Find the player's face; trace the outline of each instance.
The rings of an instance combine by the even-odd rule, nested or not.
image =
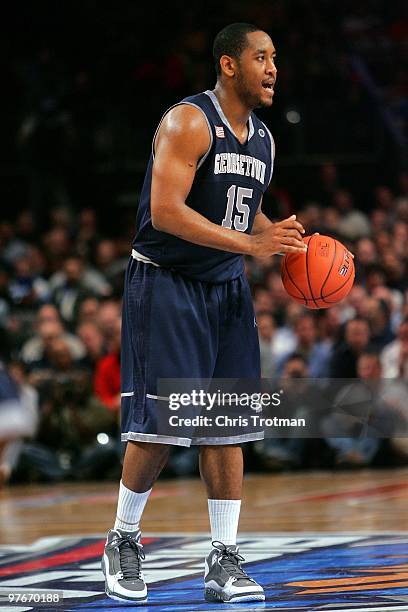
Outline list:
[[[237,86],[240,97],[244,99],[249,107],[255,108],[260,107],[267,107],[272,105],[274,93],[274,89],[277,76],[277,69],[275,63],[276,51],[271,39],[265,32],[258,31],[247,34],[248,45],[241,54],[238,64],[237,75]]]

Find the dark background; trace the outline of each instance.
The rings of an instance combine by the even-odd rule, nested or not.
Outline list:
[[[278,83],[273,108],[260,113],[276,138],[277,156],[274,186],[287,188],[296,208],[314,196],[319,166],[328,159],[337,163],[343,182],[354,192],[359,208],[370,209],[373,181],[397,187],[399,173],[407,161],[407,3],[401,0],[329,1],[280,0],[264,2],[175,2],[162,4],[128,2],[98,3],[87,1],[79,2],[17,2],[8,4],[0,43],[3,62],[0,160],[2,209],[11,217],[29,202],[45,224],[47,207],[55,205],[55,197],[77,209],[86,206],[97,207],[105,227],[115,232],[129,209],[134,211],[154,130],[164,110],[183,97],[214,86],[215,79],[211,52],[212,40],[220,29],[232,21],[252,21],[270,33],[277,49]],[[300,115],[300,123],[290,124],[286,114],[293,109]]]

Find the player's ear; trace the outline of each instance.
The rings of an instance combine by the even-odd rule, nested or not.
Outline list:
[[[231,77],[235,76],[236,72],[236,61],[230,56],[226,55],[222,55],[220,59],[220,66],[222,71],[226,76]]]

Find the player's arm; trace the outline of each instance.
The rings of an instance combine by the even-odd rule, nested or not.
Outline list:
[[[192,185],[199,160],[207,151],[210,145],[210,136],[207,124],[203,115],[199,110],[187,105],[179,105],[170,111],[163,120],[155,141],[155,156],[152,175],[151,202],[152,223],[155,228],[196,244],[230,252],[266,256],[281,252],[299,252],[304,250],[301,234],[302,226],[292,218],[273,225],[268,230],[256,235],[249,235],[214,224],[202,215],[188,206],[186,201]]]
[[[257,234],[261,233],[271,227],[274,224],[269,219],[262,211],[262,198],[255,216],[251,234]]]

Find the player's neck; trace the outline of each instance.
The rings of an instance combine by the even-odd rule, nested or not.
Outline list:
[[[216,96],[224,114],[237,137],[239,138],[245,135],[247,131],[247,126],[251,111],[239,98],[233,91],[228,91],[217,83],[213,91]]]

